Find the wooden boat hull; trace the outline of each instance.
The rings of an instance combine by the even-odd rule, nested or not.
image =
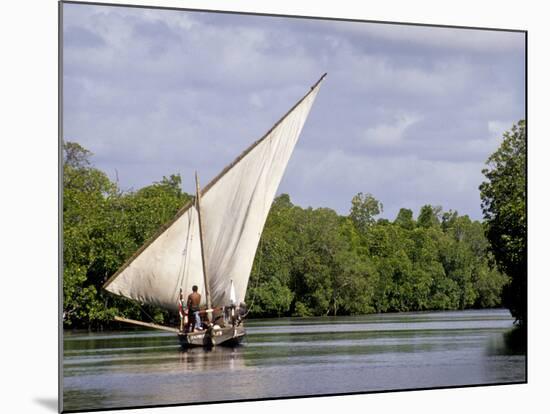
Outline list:
[[[211,329],[189,333],[178,333],[178,336],[181,346],[186,347],[196,346],[209,347],[220,345],[225,346],[231,346],[238,345],[244,337],[246,332],[244,327],[242,324],[236,327],[231,326],[215,329]]]

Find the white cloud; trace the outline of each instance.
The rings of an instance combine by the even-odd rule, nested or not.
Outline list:
[[[511,128],[514,123],[513,121],[508,121],[490,120],[487,124],[487,128],[490,134],[491,134],[491,138],[497,137],[500,142],[504,133],[505,132],[511,129]]]
[[[489,53],[516,52],[523,52],[525,39],[523,33],[485,30],[433,27],[406,25],[379,24],[373,23],[369,24],[361,23],[342,24],[338,22],[332,22],[334,30],[361,36],[370,35],[381,40],[390,41],[410,46],[421,46],[439,49],[458,51],[468,51]]]
[[[348,80],[354,84],[354,88],[360,88],[367,93],[372,93],[382,91],[388,91],[394,94],[424,96],[431,95],[435,97],[445,97],[452,99],[454,95],[462,94],[472,79],[474,68],[471,63],[459,58],[441,60],[429,65],[424,64],[406,65],[394,60],[389,56],[385,57],[374,55],[358,55],[351,53],[338,56],[343,62],[339,69],[342,73],[342,77],[351,72],[355,75]]]
[[[171,173],[182,172],[185,181],[197,169],[205,183],[267,129],[301,97],[324,70],[329,72],[291,162],[281,189],[302,205],[331,206],[346,214],[350,198],[359,191],[374,193],[385,205],[388,218],[400,207],[416,208],[415,204],[441,204],[479,217],[478,177],[484,160],[496,147],[503,121],[522,117],[522,63],[515,52],[519,44],[511,34],[448,30],[388,25],[361,25],[333,22],[274,19],[193,13],[134,9],[65,5],[64,25],[86,28],[87,46],[80,47],[78,41],[68,43],[64,50],[65,96],[64,130],[67,138],[77,140],[97,154],[97,165],[111,173],[117,168],[122,186],[138,188]]]
[[[363,136],[363,143],[369,146],[380,147],[384,148],[389,147],[395,147],[401,144],[403,140],[403,135],[407,128],[413,125],[421,119],[419,116],[411,114],[402,114],[397,116],[393,123],[383,123],[365,130]]]
[[[444,209],[456,209],[462,214],[468,214],[472,217],[479,218],[479,194],[477,189],[482,180],[481,170],[478,163],[420,160],[413,156],[387,157],[368,156],[346,153],[342,151],[333,151],[329,153],[310,151],[298,151],[281,188],[281,192],[289,192],[296,203],[308,206],[307,200],[316,200],[319,189],[318,183],[322,183],[322,193],[325,197],[323,205],[329,206],[342,214],[347,214],[351,198],[359,192],[371,193],[385,205],[383,216],[390,219],[394,219],[400,207],[411,208],[417,213],[423,204],[442,205]],[[296,182],[295,177],[300,177],[300,181]]]

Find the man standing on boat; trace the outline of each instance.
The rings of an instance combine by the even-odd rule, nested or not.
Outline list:
[[[198,286],[194,285],[192,288],[192,293],[188,296],[187,303],[187,307],[193,315],[192,327],[191,332],[195,330],[195,327],[197,330],[201,330],[200,306],[201,295],[198,292]]]

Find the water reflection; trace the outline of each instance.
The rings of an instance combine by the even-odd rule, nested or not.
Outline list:
[[[254,320],[249,323],[244,344],[234,348],[216,347],[209,351],[201,348],[181,349],[174,335],[161,332],[138,330],[98,333],[66,333],[64,340],[64,408],[68,410],[152,405],[334,393],[386,390],[525,381],[525,355],[510,348],[504,334],[511,330],[513,322],[508,312],[503,310],[421,313],[325,318]]]
[[[487,355],[510,355],[525,355],[526,353],[527,344],[526,331],[519,327],[515,327],[512,329],[507,330],[499,335],[493,335],[487,345]]]
[[[211,349],[193,348],[179,348],[179,357],[180,369],[183,371],[202,371],[219,369],[230,372],[235,370],[244,366],[244,360],[242,354],[242,346],[232,348],[216,347]]]

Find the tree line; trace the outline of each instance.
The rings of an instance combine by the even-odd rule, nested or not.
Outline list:
[[[341,215],[328,208],[304,208],[294,205],[287,194],[280,195],[273,202],[258,248],[250,278],[246,299],[252,317],[342,315],[391,312],[501,307],[503,288],[505,305],[512,309],[514,290],[509,287],[521,285],[514,276],[523,270],[517,259],[511,267],[506,265],[504,248],[494,250],[494,240],[500,240],[496,200],[502,198],[495,189],[496,178],[490,175],[495,169],[490,159],[484,173],[489,180],[480,187],[486,221],[482,223],[452,210],[444,211],[440,206],[424,205],[416,216],[412,210],[403,207],[393,221],[379,217],[384,207],[372,194],[359,193],[352,198],[349,215]],[[115,315],[167,324],[174,316],[161,309],[117,297],[102,290],[101,286],[133,253],[183,206],[193,197],[181,190],[181,176],[172,175],[136,191],[123,191],[91,162],[92,153],[75,142],[66,142],[64,146],[63,191],[63,318],[65,327],[99,328],[109,325]],[[521,244],[510,242],[505,247],[512,249],[521,249]],[[494,175],[522,173],[520,165],[516,170]],[[521,312],[512,312],[519,320]],[[518,220],[509,214],[508,220]]]
[[[454,211],[443,212],[441,208],[428,205],[422,207],[415,220],[411,209],[401,208],[395,220],[375,219],[382,209],[381,203],[370,194],[358,193],[353,200],[349,216],[341,216],[329,208],[307,209],[293,205],[287,194],[275,198],[261,240],[249,283],[248,298],[252,314],[260,316],[283,316],[346,315],[379,312],[392,312],[499,307],[502,289],[508,282],[508,277],[497,270],[493,257],[488,251],[488,244],[482,224]]]

